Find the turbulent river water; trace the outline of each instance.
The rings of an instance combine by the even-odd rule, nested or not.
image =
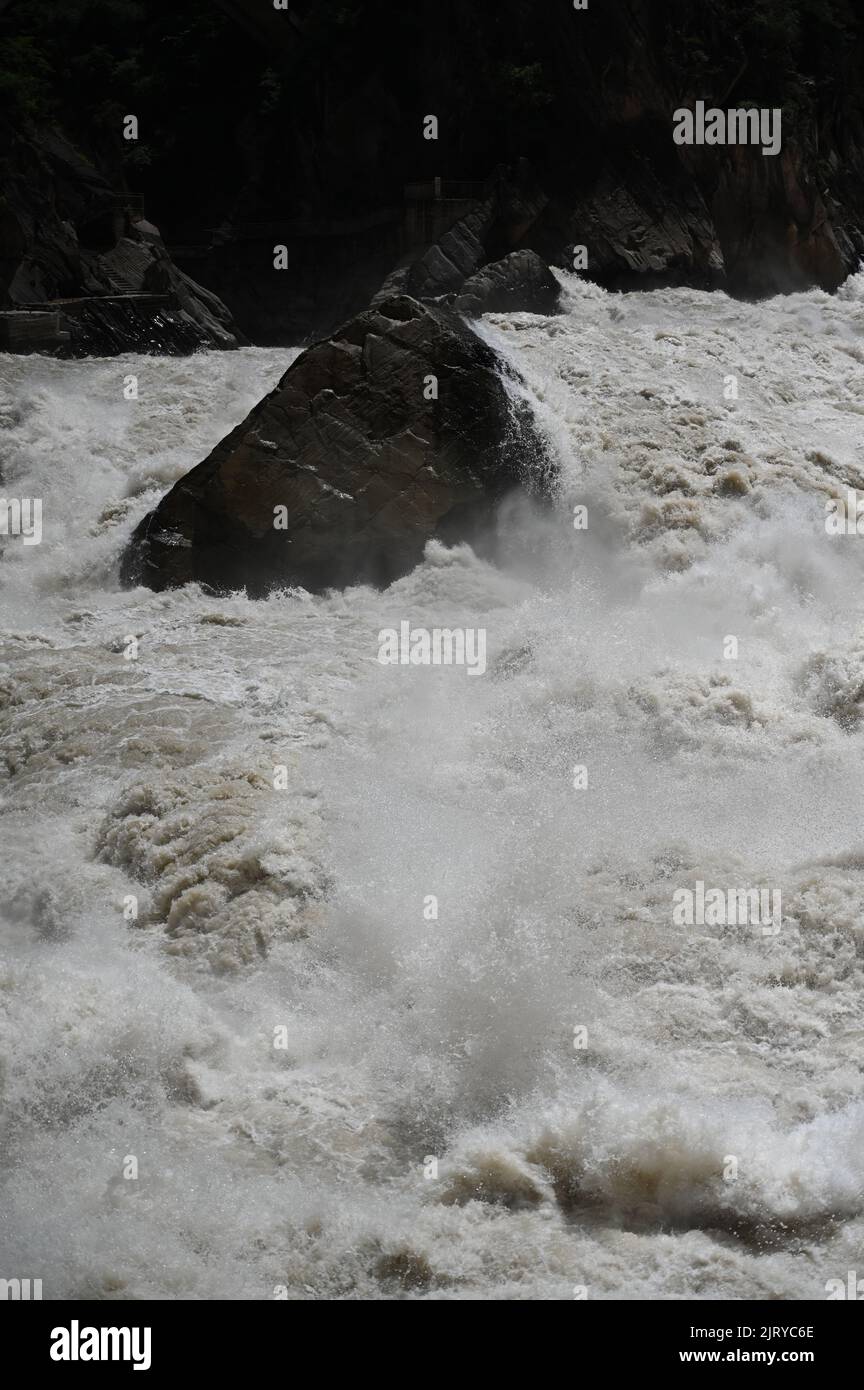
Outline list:
[[[480,329],[513,364],[561,471],[558,505],[507,507],[500,563],[432,543],[421,566],[382,594],[363,587],[321,598],[290,591],[264,601],[120,589],[117,557],[136,521],[276,383],[293,354],[266,348],[172,360],[0,358],[3,496],[43,498],[42,543],[1,542],[3,931],[0,977],[0,1276],[39,1278],[52,1299],[818,1299],[860,1261],[864,1234],[864,1000],[861,946],[864,927],[864,537],[825,533],[826,499],[864,485],[864,275],[830,296],[817,291],[750,305],[691,289],[616,296],[567,276],[565,314],[489,316]],[[380,665],[378,630],[411,624],[486,629],[488,670]],[[782,928],[674,922],[673,894],[697,885],[781,891]],[[123,396],[128,375],[139,377],[139,399]]]

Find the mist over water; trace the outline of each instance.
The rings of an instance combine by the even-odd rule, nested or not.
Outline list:
[[[816,291],[751,305],[687,289],[619,296],[565,276],[565,314],[488,316],[479,330],[514,367],[561,471],[555,507],[511,499],[498,518],[500,565],[432,543],[421,566],[382,594],[363,587],[321,598],[291,591],[262,601],[119,589],[116,561],[133,525],[277,382],[293,354],[266,348],[178,359],[0,359],[3,495],[43,498],[43,544],[5,540],[1,569],[4,893],[0,1007],[0,1265],[43,1282],[45,1297],[117,1299],[288,1299],[568,1299],[583,1285],[591,1298],[818,1298],[860,1260],[864,1230],[862,715],[864,711],[864,538],[825,535],[825,499],[864,482],[860,453],[864,390],[864,275],[833,296]],[[488,669],[380,666],[377,633],[408,619],[416,627],[485,628]],[[782,890],[783,927],[673,925],[673,892],[696,885]],[[140,400],[123,400],[126,374],[138,374]],[[588,530],[573,530],[575,505],[588,507]],[[138,920],[123,918],[127,895],[138,897]]]

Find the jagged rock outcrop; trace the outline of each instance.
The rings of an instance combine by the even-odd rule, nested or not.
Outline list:
[[[724,248],[729,287],[737,292],[760,294],[768,287],[783,293],[816,284],[830,291],[838,287],[864,256],[864,220],[856,217],[853,204],[842,205],[829,189],[836,181],[827,167],[821,177],[816,153],[792,141],[775,160],[759,160],[750,149],[732,148],[711,183],[709,194],[713,223]],[[854,156],[860,178],[864,179],[864,148]]]
[[[453,308],[469,317],[478,317],[485,313],[531,312],[546,315],[556,313],[560,295],[560,285],[543,260],[532,251],[524,250],[511,253],[501,260],[488,265],[466,280],[453,300]]]
[[[126,351],[188,352],[202,346],[234,347],[239,339],[229,311],[222,302],[175,266],[157,229],[110,187],[104,175],[56,128],[27,126],[14,130],[0,120],[3,190],[0,202],[0,307],[59,305],[68,339],[60,351],[69,355]],[[120,304],[117,296],[146,296]]]
[[[133,214],[130,220],[130,234],[119,239],[113,250],[99,257],[99,265],[112,284],[129,292],[170,295],[181,311],[200,331],[200,340],[214,346],[232,347],[236,345],[237,339],[229,311],[216,296],[190,278],[173,263],[157,228]]]
[[[66,340],[50,350],[60,357],[107,356],[131,352],[165,355],[184,355],[215,345],[213,338],[169,296],[142,293],[115,297],[101,296],[65,302],[59,315],[60,329]]]
[[[137,528],[122,562],[122,579],[162,589],[195,580],[219,592],[243,588],[254,597],[280,586],[299,585],[316,591],[361,582],[384,585],[417,564],[428,538],[474,539],[477,526],[487,524],[493,502],[520,484],[543,490],[549,482],[545,452],[505,390],[494,353],[451,311],[403,296],[369,309],[297,358],[278,385],[206,459],[178,482]]]
[[[485,241],[495,217],[497,196],[493,191],[418,256],[411,266],[407,278],[406,289],[409,294],[420,299],[429,299],[442,296],[459,288],[465,279],[474,273],[486,259]]]
[[[553,199],[529,230],[526,240],[554,263],[572,268],[571,250],[583,246],[587,255],[586,272],[590,278],[620,286],[680,280],[709,285],[722,283],[727,272],[722,246],[710,213],[697,187],[683,178],[676,180],[675,196],[670,196],[669,181],[661,181],[650,167],[626,160],[627,169],[601,173],[591,190],[565,203]]]

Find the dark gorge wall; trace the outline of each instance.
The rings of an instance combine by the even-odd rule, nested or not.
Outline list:
[[[754,295],[814,283],[833,289],[864,253],[864,141],[861,21],[852,0],[589,0],[588,10],[575,10],[571,0],[502,0],[496,4],[425,0],[407,7],[371,0],[359,6],[296,0],[283,12],[260,0],[181,0],[170,6],[150,0],[13,0],[0,12],[0,294],[11,304],[110,291],[113,281],[101,259],[137,230],[117,223],[117,194],[136,193],[176,266],[224,300],[242,331],[255,340],[295,342],[324,332],[363,307],[389,270],[422,251],[424,218],[406,190],[442,178],[453,192],[452,216],[460,212],[458,184],[470,192],[505,168],[507,190],[483,247],[489,260],[525,246],[560,265],[571,265],[573,246],[586,245],[589,275],[610,286],[690,281]],[[767,158],[756,148],[675,146],[671,113],[698,100],[711,105],[781,107],[783,151]],[[224,316],[189,288],[192,315],[213,341],[231,329]],[[288,246],[288,270],[273,271],[273,245]],[[123,141],[123,117],[138,116],[139,140]],[[423,139],[424,116],[438,118],[438,140]],[[165,263],[150,278],[172,278]]]

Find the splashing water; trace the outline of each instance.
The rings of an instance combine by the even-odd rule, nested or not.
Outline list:
[[[591,1298],[817,1298],[859,1258],[864,1230],[862,717],[864,713],[864,539],[825,534],[825,500],[864,483],[858,448],[864,402],[864,276],[832,297],[816,291],[751,305],[688,289],[617,296],[565,276],[565,314],[489,316],[479,329],[513,365],[562,471],[555,508],[512,500],[499,520],[501,564],[431,543],[422,566],[381,594],[362,587],[322,598],[295,591],[260,601],[118,588],[117,555],[136,521],[274,385],[292,354],[256,349],[177,360],[0,359],[4,495],[43,498],[43,544],[5,543],[2,565],[4,944],[0,976],[0,1274],[42,1277],[46,1298],[336,1299],[568,1299],[583,1286]],[[407,619],[417,626],[486,628],[490,666],[481,680],[458,668],[380,666],[377,632]],[[749,925],[676,925],[672,894],[702,883],[782,889],[783,927],[775,937]],[[123,399],[127,373],[139,375],[139,400]]]

